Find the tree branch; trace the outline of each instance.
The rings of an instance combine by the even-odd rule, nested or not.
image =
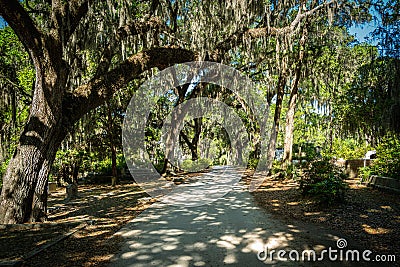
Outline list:
[[[150,19],[144,22],[133,22],[132,24],[128,24],[121,27],[117,30],[117,38],[120,39],[126,38],[127,36],[131,36],[141,34],[143,34],[153,29],[164,29],[162,21],[157,17],[151,17]]]
[[[176,32],[177,28],[177,21],[178,7],[178,3],[176,0],[173,5],[172,2],[169,0],[167,2],[168,9],[170,13],[171,17],[171,21],[172,27],[173,32]]]
[[[251,28],[252,29],[246,28],[241,30],[234,33],[223,41],[217,44],[214,50],[211,54],[211,59],[215,61],[219,61],[222,54],[239,45],[242,44],[243,40],[248,38],[255,39],[267,36],[274,36],[288,34],[295,31],[298,26],[302,20],[313,15],[318,11],[326,7],[335,3],[335,0],[326,2],[314,8],[303,13],[301,11],[302,7],[299,8],[296,18],[292,21],[290,25],[280,28],[273,27]]]
[[[0,0],[0,14],[7,22],[15,32],[31,56],[34,60],[40,58],[42,51],[41,52],[42,42],[42,35],[28,14],[21,5],[18,0]]]
[[[139,76],[143,72],[155,67],[163,69],[173,64],[182,63],[194,60],[196,55],[193,52],[179,48],[156,48],[141,52],[130,57],[114,69],[109,71],[100,77],[95,77],[85,85],[81,85],[72,92],[66,95],[63,102],[63,112],[69,122],[74,123],[89,111],[104,103],[107,99],[111,98],[116,91],[125,86],[132,80]]]
[[[2,74],[0,74],[0,80],[3,79],[5,79],[3,80],[14,88],[19,90],[14,90],[17,92],[29,99],[30,101],[32,100],[32,96],[28,93],[21,87],[6,76]]]
[[[184,140],[186,144],[187,144],[190,150],[196,149],[195,148],[195,147],[189,139],[187,135],[186,134],[183,130],[181,130],[180,135]]]
[[[68,41],[69,37],[72,35],[82,18],[87,14],[88,10],[88,0],[81,1],[77,0],[73,1],[68,2],[70,14],[69,12],[68,23],[68,29],[66,33],[65,40]]]
[[[53,24],[54,30],[58,33],[58,37],[64,46],[66,44],[78,25],[83,16],[88,12],[88,0],[76,0],[70,1],[52,0],[52,12],[51,17]]]

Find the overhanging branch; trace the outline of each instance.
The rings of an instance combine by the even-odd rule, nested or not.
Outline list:
[[[87,14],[88,10],[88,0],[81,1],[77,0],[73,1],[69,1],[68,3],[69,7],[69,11],[70,13],[68,19],[70,23],[69,22],[67,33],[66,31],[65,41],[67,41],[71,35],[72,35],[82,18]]]
[[[125,86],[132,80],[136,78],[144,72],[154,67],[163,69],[171,65],[195,60],[195,54],[191,51],[180,48],[155,48],[141,52],[130,57],[113,70],[109,71],[100,77],[95,77],[85,85],[81,85],[72,92],[66,95],[63,102],[63,113],[70,122],[74,122],[89,111],[99,106],[112,97],[115,92]]]
[[[211,54],[211,59],[215,61],[220,61],[220,57],[225,53],[231,49],[242,44],[244,39],[256,39],[268,36],[270,37],[280,35],[290,34],[290,33],[294,32],[301,22],[308,17],[312,16],[318,11],[331,5],[335,3],[335,1],[329,1],[317,6],[316,7],[304,12],[301,11],[302,7],[299,8],[297,15],[293,21],[287,26],[280,28],[272,27],[250,28],[246,28],[236,32],[231,35],[223,41],[217,44],[214,50]]]
[[[144,22],[134,22],[130,24],[125,25],[117,29],[117,38],[120,39],[126,38],[128,36],[132,36],[146,33],[147,32],[154,29],[158,29],[160,30],[164,28],[164,26],[161,20],[157,17],[151,17],[150,19]]]

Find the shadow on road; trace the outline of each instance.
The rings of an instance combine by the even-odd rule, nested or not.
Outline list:
[[[277,260],[277,250],[297,250],[301,259],[303,250],[315,249],[318,253],[327,248],[338,249],[336,241],[343,236],[327,231],[318,226],[296,223],[288,224],[272,216],[256,206],[251,195],[246,189],[244,185],[235,185],[232,191],[216,201],[202,206],[192,207],[182,207],[169,205],[160,202],[154,204],[117,233],[125,239],[124,243],[119,253],[112,258],[110,266],[262,266],[267,265],[280,266],[341,266],[352,266],[350,262],[331,262],[326,254],[324,263],[318,262],[309,262],[307,254],[304,262],[296,262]],[[268,257],[264,262],[256,258],[259,252],[264,250],[268,247],[268,255],[274,249],[273,258]],[[348,239],[348,246],[342,250],[355,249],[355,244]],[[289,258],[288,252],[283,258]],[[355,261],[354,265],[360,265]],[[295,253],[291,256],[296,258]]]

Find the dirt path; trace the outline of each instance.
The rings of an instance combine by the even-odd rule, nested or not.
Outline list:
[[[247,191],[245,186],[241,184],[235,186],[231,192],[214,202],[205,205],[193,207],[179,207],[159,202],[154,204],[118,232],[116,236],[122,236],[124,240],[123,246],[119,252],[112,257],[110,267],[121,266],[249,266],[263,266],[268,263],[277,266],[339,266],[361,266],[356,262],[309,262],[306,255],[304,262],[278,260],[277,255],[273,253],[273,260],[269,257],[263,261],[259,260],[257,256],[262,257],[266,255],[261,253],[267,246],[270,251],[286,250],[286,260],[290,250],[297,250],[300,254],[305,250],[314,249],[319,253],[326,248],[338,249],[336,241],[341,238],[345,238],[347,242],[345,249],[356,249],[363,250],[357,244],[345,236],[337,232],[327,230],[320,226],[312,224],[305,224],[295,221],[288,223],[273,216],[257,206],[252,195]],[[209,174],[221,178],[220,170],[214,170]],[[180,197],[181,202],[184,196],[190,201],[191,193]],[[367,266],[364,262],[363,266]]]

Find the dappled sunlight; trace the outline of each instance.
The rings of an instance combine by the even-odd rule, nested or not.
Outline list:
[[[154,183],[154,179],[139,179],[140,186],[146,189],[146,192],[153,196],[162,196],[161,200],[166,203],[174,205],[178,207],[185,206],[197,206],[210,203],[228,193],[241,178],[244,170],[231,166],[213,166],[213,173],[205,172],[200,175],[186,177],[183,182],[178,185],[172,182],[168,181],[161,177],[159,183]]]
[[[317,236],[312,234],[312,230],[296,224],[288,224],[273,217],[254,205],[252,196],[243,184],[237,184],[235,189],[220,199],[207,205],[192,207],[172,206],[162,202],[155,203],[116,234],[126,239],[120,252],[112,258],[110,266],[219,266],[223,265],[240,266],[258,266],[263,263],[257,259],[257,253],[263,250],[266,245],[271,248],[282,249],[293,248],[302,249],[303,247],[318,248],[329,245],[333,246],[335,239],[332,234],[319,231]]]
[[[390,206],[382,206],[379,208],[389,211],[393,211],[393,208]]]
[[[288,241],[293,240],[293,239],[292,235],[284,233],[285,232],[280,232],[276,233],[267,239],[265,244],[268,248],[273,249],[280,249],[288,246]]]
[[[320,212],[304,212],[304,215],[307,216],[314,216],[319,215],[322,213]]]
[[[137,212],[143,209],[142,204],[139,200],[147,196],[144,191],[134,184],[126,184],[113,187],[103,185],[97,186],[80,186],[78,190],[78,198],[69,201],[65,200],[65,194],[64,190],[59,190],[50,197],[49,202],[49,221],[68,222],[84,222],[90,220],[100,222],[102,218],[122,220],[126,220],[127,214]],[[121,216],[121,209],[125,212]],[[125,203],[121,207],[120,203]],[[129,205],[125,204],[130,201]]]
[[[353,238],[364,245],[367,248],[374,251],[384,253],[393,253],[394,247],[399,247],[392,244],[398,244],[399,229],[400,218],[399,214],[400,208],[398,194],[384,192],[368,187],[364,184],[360,183],[360,179],[345,179],[350,188],[346,193],[344,203],[339,203],[329,207],[318,206],[316,202],[312,199],[301,195],[301,191],[295,186],[291,186],[297,182],[290,180],[282,180],[278,181],[271,177],[266,178],[261,188],[252,194],[258,206],[279,216],[291,220],[296,219],[310,223],[316,223],[334,230],[341,231],[348,236]],[[290,184],[292,189],[288,189]]]
[[[84,225],[85,227],[76,232],[66,239],[48,249],[48,256],[34,258],[29,262],[29,266],[50,266],[51,259],[57,258],[58,262],[62,262],[64,266],[93,266],[100,261],[102,262],[106,261],[111,257],[110,253],[117,250],[119,242],[123,237],[112,236],[120,227],[133,218],[150,204],[151,200],[146,193],[135,184],[125,184],[114,187],[102,185],[79,186],[78,193],[78,198],[70,200],[65,200],[65,189],[60,189],[50,195],[49,204],[49,225],[56,225],[58,227],[65,225],[70,229],[77,225]],[[45,245],[43,240],[37,243]],[[54,230],[54,234],[61,235]],[[94,248],[93,250],[87,249]]]
[[[372,212],[376,213],[380,213],[383,211],[376,209],[367,209],[366,212],[368,212],[372,213]]]
[[[369,225],[365,224],[362,225],[362,226],[365,232],[369,234],[376,235],[387,234],[391,232],[392,232],[392,230],[379,227],[373,227]]]

